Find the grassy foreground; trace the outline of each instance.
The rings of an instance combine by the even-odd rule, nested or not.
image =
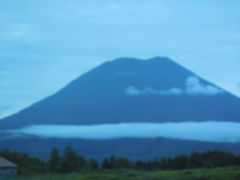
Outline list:
[[[151,171],[141,170],[143,171],[137,170],[128,170],[100,171],[93,173],[86,173],[88,172],[65,174],[54,174],[34,176],[25,176],[16,178],[15,180],[240,180],[240,168],[216,168],[214,169],[196,169],[192,170],[172,171]]]

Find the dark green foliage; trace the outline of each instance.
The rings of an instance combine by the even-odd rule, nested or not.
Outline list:
[[[105,169],[128,169],[133,168],[133,166],[132,162],[130,162],[127,158],[119,157],[121,158],[116,158],[113,156],[109,157],[111,158],[105,158],[102,164],[102,168]]]
[[[162,158],[160,162],[160,169],[164,169],[162,170],[168,169],[169,165],[168,167],[168,160],[166,158]]]
[[[157,169],[168,170],[180,170],[192,168],[212,168],[221,167],[236,166],[240,166],[240,158],[237,156],[231,153],[218,151],[209,151],[201,153],[195,152],[187,156],[185,155],[180,155],[175,157],[161,158],[160,160],[156,159],[149,161],[136,161],[134,164],[126,158],[114,158],[116,157],[112,156],[109,158],[105,158],[102,164],[102,168],[105,169],[129,169],[133,168],[138,169],[159,170]]]
[[[1,151],[0,152],[0,156],[4,157],[9,160],[17,164],[18,166],[18,173],[21,174],[38,173],[42,173],[47,171],[46,163],[43,161],[37,158],[31,157],[24,153],[16,152],[14,151],[12,152],[6,149]]]
[[[147,167],[146,163],[142,161],[138,160],[138,162],[137,160],[134,167],[136,168],[134,169],[146,169]]]
[[[76,153],[72,148],[71,146],[67,146],[66,148],[65,146],[65,151],[60,163],[61,165],[61,171],[64,172],[70,172],[77,171],[78,167],[78,159],[77,159],[78,157]]]
[[[118,158],[115,160],[115,164],[114,162],[115,166],[113,166],[117,169],[129,169],[133,167],[132,163],[126,158]]]
[[[201,154],[196,152],[193,152],[188,159],[188,167],[191,168],[196,168],[203,167],[204,163],[203,162],[203,158]]]
[[[108,158],[105,158],[102,162],[102,169],[115,170],[129,169],[152,170],[181,170],[185,169],[208,168],[213,168],[235,166],[240,166],[240,157],[235,155],[231,153],[218,151],[210,151],[206,152],[201,153],[195,152],[189,155],[180,155],[175,157],[171,157],[159,159],[155,159],[150,161],[136,161],[135,163],[126,158],[122,157],[116,157],[112,156]],[[17,152],[12,152],[8,150],[4,150],[0,151],[0,155],[14,162],[18,165],[19,174],[32,174],[50,172],[70,173],[72,172],[89,171],[91,172],[99,170],[99,166],[98,162],[93,159],[89,160],[85,160],[84,158],[74,151],[74,149],[70,146],[66,146],[63,155],[61,156],[57,148],[52,148],[51,154],[47,163],[37,158],[31,157],[26,154]]]
[[[51,154],[49,159],[48,162],[48,166],[49,170],[53,172],[57,172],[60,171],[60,163],[59,165],[60,161],[60,157],[58,149],[54,147],[55,148],[52,148]]]
[[[159,160],[160,161],[156,160],[146,162],[138,161],[135,164],[135,168],[138,169],[148,169],[155,170],[153,169],[174,170],[179,170],[193,168],[212,168],[221,167],[236,166],[240,166],[240,158],[237,156],[231,153],[218,151],[208,151],[202,153],[194,152],[188,156],[184,155],[180,155],[173,158],[167,157],[169,158],[163,158]]]
[[[99,169],[99,167],[98,162],[93,159],[90,159],[88,162],[88,166],[91,171],[95,171]]]
[[[158,160],[156,158],[155,160],[149,161],[146,165],[147,169],[151,169],[154,170],[160,169],[160,164]]]
[[[187,168],[188,161],[188,157],[184,155],[182,155],[175,157],[173,160],[174,164],[173,162],[173,169],[181,169],[179,170]]]
[[[223,167],[240,165],[238,161],[238,157],[231,153],[218,151],[207,151],[209,152],[200,153],[194,152],[190,155],[187,167],[192,168],[204,167],[206,168]]]
[[[114,168],[112,166],[112,162],[111,164],[108,158],[105,158],[102,163],[102,169],[110,169]]]
[[[16,179],[17,180],[240,180],[240,168],[234,168],[228,167],[230,168],[220,168],[202,169],[180,170],[182,171],[177,170],[173,170],[169,171],[165,170],[164,171],[160,170],[132,170],[127,169],[117,170],[111,170],[92,172],[77,173],[61,174],[59,173],[32,176],[23,176]]]
[[[71,146],[67,146],[66,145],[64,154],[60,162],[60,168],[62,172],[66,173],[71,172],[76,172],[85,169],[87,166],[86,160],[81,156],[77,154]]]

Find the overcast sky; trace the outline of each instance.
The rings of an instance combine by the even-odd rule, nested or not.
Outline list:
[[[62,0],[0,0],[0,118],[9,115],[47,96],[51,95],[76,77],[105,61],[114,59],[118,57],[127,56],[146,59],[155,56],[167,56],[190,69],[201,76],[215,83],[240,97],[240,0],[213,0],[209,1],[179,0]]]

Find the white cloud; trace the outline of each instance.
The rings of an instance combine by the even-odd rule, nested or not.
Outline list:
[[[144,92],[135,88],[131,86],[132,87],[128,87],[125,91],[127,95],[132,96],[138,96],[144,94]]]
[[[186,93],[190,95],[195,95],[199,94],[208,95],[215,95],[220,94],[224,92],[223,90],[217,87],[210,85],[204,85],[204,84],[200,82],[200,79],[194,76],[187,78],[186,83]]]
[[[205,85],[200,82],[200,79],[194,76],[193,76],[186,79],[186,86],[184,90],[177,88],[176,87],[165,90],[159,89],[155,89],[150,87],[146,87],[143,89],[138,89],[132,86],[129,87],[125,89],[125,93],[130,96],[137,96],[149,94],[154,95],[161,95],[165,96],[170,95],[180,95],[184,93],[188,95],[199,95],[197,94],[204,95],[216,95],[224,92],[223,90],[217,87],[210,85]]]
[[[6,131],[16,135],[32,135],[49,138],[70,138],[93,139],[111,139],[128,137],[143,138],[158,138],[156,137],[175,138],[185,140],[191,140],[211,142],[240,142],[240,123],[234,122],[226,122],[208,121],[203,122],[197,122],[161,123],[127,123],[113,124],[91,125],[37,125],[25,127],[21,129],[11,130]]]
[[[144,89],[140,90],[132,86],[131,86],[129,87],[125,90],[125,93],[130,96],[136,96],[149,94],[152,95],[180,95],[182,92],[182,90],[178,88],[173,88],[166,90],[160,90],[154,89],[150,87],[145,87]]]
[[[166,95],[180,95],[182,92],[182,90],[178,88],[172,88],[166,91],[162,90],[163,91],[158,91],[159,94]]]

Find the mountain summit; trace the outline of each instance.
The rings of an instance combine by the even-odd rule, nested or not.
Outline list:
[[[134,122],[170,122],[193,121],[206,121],[210,120],[221,121],[240,121],[240,115],[239,109],[240,103],[239,99],[213,84],[201,78],[195,74],[166,57],[157,57],[147,60],[141,60],[133,58],[121,58],[107,62],[79,77],[64,88],[54,95],[37,103],[30,107],[12,116],[6,118],[0,121],[0,129],[18,128],[31,125],[48,124],[62,124],[81,125]]]
[[[50,154],[52,146],[58,147],[62,151],[66,145],[72,145],[78,152],[86,157],[100,159],[111,155],[136,159],[150,159],[165,156],[171,156],[195,151],[222,150],[240,154],[239,124],[240,118],[240,99],[200,77],[166,57],[156,57],[148,60],[140,60],[132,58],[121,58],[107,62],[79,77],[54,95],[49,97],[14,115],[0,121],[0,141],[1,147],[29,153],[46,159],[46,154]]]

